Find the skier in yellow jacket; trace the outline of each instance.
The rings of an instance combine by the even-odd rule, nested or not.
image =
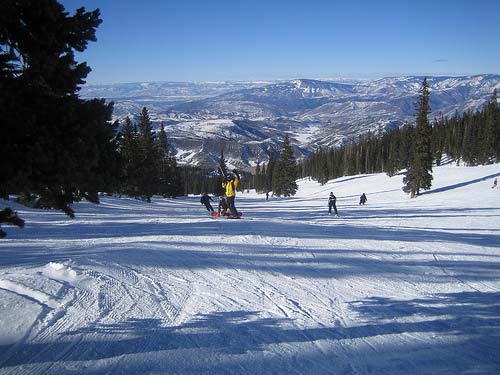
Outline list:
[[[225,190],[225,194],[227,198],[227,202],[233,218],[238,218],[239,216],[235,206],[235,202],[236,190],[239,184],[240,177],[236,169],[233,169],[234,175],[230,173],[228,174],[222,183],[222,186]]]

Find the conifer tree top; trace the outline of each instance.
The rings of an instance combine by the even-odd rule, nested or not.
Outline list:
[[[11,78],[21,79],[29,83],[31,87],[46,91],[52,95],[61,96],[74,94],[83,83],[90,70],[86,63],[76,63],[73,50],[80,52],[85,50],[89,41],[96,41],[96,29],[102,21],[98,9],[87,13],[83,7],[78,9],[75,14],[71,16],[65,11],[63,6],[54,0],[3,0],[0,4],[0,65],[0,71]]]

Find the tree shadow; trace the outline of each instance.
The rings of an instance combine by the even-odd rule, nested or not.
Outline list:
[[[173,235],[187,235],[214,236],[220,234],[232,236],[253,235],[280,237],[290,237],[302,239],[370,239],[433,242],[438,241],[492,247],[500,247],[500,235],[492,233],[448,232],[441,230],[427,228],[365,225],[361,226],[334,219],[325,214],[323,218],[306,207],[292,212],[280,212],[279,220],[269,223],[269,213],[265,211],[250,213],[251,220],[231,221],[222,218],[193,221],[190,217],[183,217],[186,221],[173,222],[164,216],[138,214],[126,215],[122,214],[116,218],[103,218],[94,221],[85,219],[55,224],[49,221],[25,227],[19,239],[29,240],[57,240],[88,240],[108,239],[111,244],[114,240],[137,237],[145,237],[146,242],[149,238]],[[497,210],[493,208],[472,208],[466,209],[450,208],[445,210],[439,209],[420,209],[409,212],[401,209],[385,209],[351,210],[348,219],[359,220],[375,217],[379,219],[399,217],[404,218],[436,218],[479,215],[497,217]],[[14,230],[10,237],[11,241],[17,238]]]
[[[380,297],[371,297],[363,300],[353,301],[354,310],[360,313],[372,321],[403,318],[415,316],[437,317],[441,317],[451,321],[453,319],[466,319],[468,324],[457,325],[458,329],[463,333],[474,331],[475,332],[482,327],[493,327],[500,330],[500,292],[478,292],[441,293],[435,294],[431,297],[419,298],[407,300],[402,300]],[[442,329],[437,326],[437,330]]]
[[[475,292],[441,293],[426,297],[406,300],[381,297],[372,297],[357,301],[353,301],[351,307],[357,312],[368,322],[367,328],[375,324],[380,333],[426,333],[432,338],[438,338],[445,349],[448,345],[456,350],[455,364],[456,368],[455,373],[493,374],[500,373],[500,358],[497,353],[500,346],[500,292]],[[451,356],[451,352],[437,355]],[[437,350],[442,352],[442,347],[438,346]]]
[[[426,195],[443,192],[463,187],[473,184],[489,180],[500,175],[500,173],[495,173],[483,177],[463,182],[443,187],[424,192],[419,195]]]
[[[10,351],[10,356],[1,366],[8,367],[39,363],[92,362],[129,357],[128,370],[136,364],[138,371],[160,371],[164,373],[217,373],[240,374],[273,373],[314,374],[366,372],[400,374],[444,373],[463,374],[492,374],[500,371],[500,357],[496,354],[500,343],[500,293],[460,292],[407,300],[373,297],[351,303],[351,313],[360,315],[366,323],[353,326],[338,324],[330,326],[299,327],[293,319],[263,317],[263,312],[238,310],[197,315],[191,320],[176,326],[168,326],[160,319],[133,318],[113,323],[96,323],[80,329],[62,333],[59,342],[25,343],[14,347],[0,346],[0,353]]]
[[[113,259],[119,259],[120,264],[136,267],[150,267],[162,269],[236,269],[277,273],[289,276],[320,278],[342,278],[374,275],[391,278],[407,278],[416,282],[423,282],[422,275],[430,271],[433,282],[449,282],[452,277],[465,281],[494,281],[500,279],[500,263],[495,259],[499,256],[485,249],[458,250],[453,244],[464,244],[496,249],[500,244],[500,234],[452,233],[438,230],[392,227],[379,227],[339,224],[326,227],[320,225],[289,222],[276,222],[271,226],[265,221],[255,222],[250,226],[243,222],[232,222],[222,227],[218,222],[210,220],[200,223],[167,224],[161,223],[137,224],[110,223],[104,226],[95,225],[92,231],[86,229],[87,223],[74,230],[88,233],[88,237],[80,234],[77,240],[68,241],[68,233],[61,231],[58,246],[52,246],[56,232],[47,244],[36,241],[2,248],[0,252],[0,266],[43,266],[50,262],[64,262],[71,259],[83,267],[93,268],[93,261],[107,264]],[[345,248],[337,241],[354,239],[360,240],[393,241],[397,239],[401,249],[384,249],[384,245],[370,249]],[[429,243],[427,250],[411,250],[414,243]],[[193,235],[210,236],[211,244],[196,239]],[[227,241],[228,236],[243,236],[241,241]],[[331,248],[318,245],[322,241],[330,241]],[[448,245],[446,251],[442,250],[443,245]],[[433,244],[440,244],[436,251]],[[434,258],[437,253],[439,261]]]

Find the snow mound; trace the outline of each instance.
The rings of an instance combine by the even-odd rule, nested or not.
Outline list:
[[[50,262],[44,267],[42,271],[43,275],[56,280],[65,281],[70,283],[78,280],[78,276],[76,272],[68,266],[60,263],[54,262]]]

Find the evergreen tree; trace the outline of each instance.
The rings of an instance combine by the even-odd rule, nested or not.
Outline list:
[[[297,167],[296,162],[288,136],[286,135],[282,144],[280,152],[280,156],[273,174],[273,190],[275,195],[288,197],[295,195],[298,188],[296,181],[297,177]]]
[[[256,182],[255,187],[257,192],[260,193],[264,193],[268,192],[267,189],[267,184],[266,179],[267,181],[266,172],[266,164],[263,164],[261,168],[260,165],[257,165],[256,174]]]
[[[492,95],[492,96],[486,106],[485,111],[487,131],[490,138],[488,142],[489,150],[489,155],[494,157],[496,161],[500,160],[500,108],[498,104],[498,93],[496,87]]]
[[[183,182],[180,170],[177,163],[175,156],[171,148],[169,147],[167,142],[168,155],[167,158],[167,163],[169,174],[168,187],[166,193],[166,195],[172,198],[183,194]]]
[[[399,151],[399,160],[400,164],[398,169],[407,169],[409,165],[412,156],[413,144],[416,138],[415,131],[415,127],[410,123],[405,123],[401,130],[400,144]]]
[[[317,179],[320,184],[323,185],[329,181],[329,172],[327,154],[322,152],[322,156],[320,157],[319,164],[320,162],[319,170],[318,179]]]
[[[447,139],[445,145],[445,151],[449,156],[458,161],[462,156],[463,153],[462,146],[463,131],[462,120],[459,115],[458,110],[454,116],[449,122],[449,128],[447,128]]]
[[[430,188],[432,183],[432,166],[433,158],[431,148],[431,140],[432,130],[428,118],[430,112],[429,93],[429,88],[427,78],[424,78],[419,94],[419,103],[415,131],[415,137],[413,140],[411,154],[406,174],[403,181],[405,183],[404,190],[412,195],[412,197],[419,195],[421,189],[426,190]]]
[[[391,177],[397,174],[401,168],[400,152],[401,134],[398,128],[383,136],[387,140],[388,148],[388,152],[386,166],[386,171],[387,175]]]
[[[254,187],[255,185],[256,192],[260,193],[263,192],[263,181],[262,177],[263,175],[261,171],[261,168],[260,163],[257,163],[255,170]]]
[[[78,174],[78,184],[81,190],[80,195],[89,201],[99,203],[97,192],[106,192],[110,193],[115,191],[119,188],[120,162],[120,158],[117,150],[119,146],[118,139],[118,130],[119,124],[117,120],[111,124],[109,120],[112,115],[113,109],[111,104],[106,104],[104,99],[94,99],[87,101],[82,101],[84,111],[78,115],[78,120],[82,123],[81,128],[90,138],[95,140],[94,144],[87,147],[87,151],[93,153],[93,162],[89,161],[90,155],[81,155],[77,170]],[[88,160],[86,166],[82,167],[81,160]],[[96,126],[97,123],[106,126]]]
[[[158,192],[159,176],[158,150],[156,144],[155,136],[153,132],[152,124],[146,107],[144,107],[140,113],[138,140],[139,162],[140,173],[138,182],[139,188],[139,193],[149,202],[154,193]]]
[[[446,120],[442,119],[439,121],[435,121],[432,130],[432,139],[431,144],[433,157],[437,166],[441,166],[441,160],[444,154],[444,151],[446,139],[446,129],[444,124]]]
[[[277,161],[275,155],[273,151],[271,151],[266,171],[266,180],[265,184],[266,193],[273,191],[273,183],[274,171],[276,167],[277,163]]]
[[[0,3],[0,117],[2,121],[3,133],[0,139],[0,156],[3,168],[0,183],[4,192],[17,193],[23,200],[35,202],[36,206],[61,209],[72,217],[73,212],[69,204],[82,198],[97,201],[97,191],[112,185],[109,172],[115,169],[116,155],[115,128],[111,121],[112,105],[100,100],[85,101],[78,98],[77,91],[91,69],[84,63],[76,63],[74,51],[83,52],[89,41],[95,41],[95,30],[101,22],[98,10],[87,12],[81,7],[72,17],[65,12],[63,6],[54,0],[5,0]]]
[[[255,170],[255,174],[256,178],[255,179],[255,186],[257,191],[259,191],[260,186],[258,181],[259,177],[261,174],[261,169],[260,164],[258,161]]]
[[[164,128],[164,124],[162,122],[158,136],[158,163],[159,167],[158,174],[159,172],[158,183],[159,181],[158,193],[164,196],[169,196],[171,180],[172,176],[171,175],[171,158],[170,151],[168,145],[167,135]]]
[[[138,135],[137,129],[132,123],[129,117],[127,115],[119,138],[121,161],[121,176],[120,180],[121,182],[120,191],[129,196],[134,197],[138,195],[139,187],[139,177],[140,173],[139,158]]]

